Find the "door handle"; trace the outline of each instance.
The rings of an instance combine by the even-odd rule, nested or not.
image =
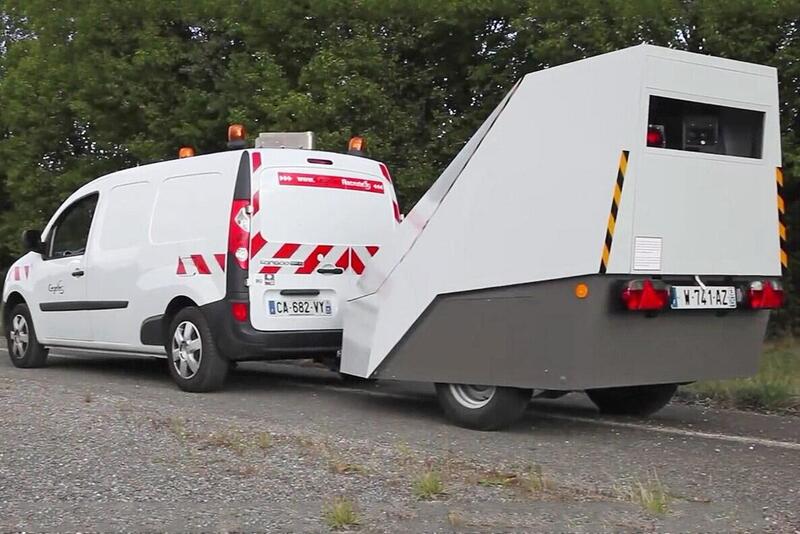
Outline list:
[[[80,269],[76,269],[70,274],[74,277],[80,277],[84,276],[85,273],[84,270]]]
[[[325,267],[317,269],[317,272],[321,274],[343,274],[344,270],[341,268],[336,267],[332,268],[323,268]]]

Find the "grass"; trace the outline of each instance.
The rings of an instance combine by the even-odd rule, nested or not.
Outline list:
[[[658,477],[655,471],[645,480],[636,480],[631,483],[621,485],[616,488],[618,496],[624,500],[639,504],[648,512],[653,515],[664,515],[668,510],[668,506],[670,498],[665,488]]]
[[[510,473],[489,472],[480,479],[478,481],[478,485],[489,487],[507,487],[518,483],[518,475]]]
[[[324,519],[328,527],[333,530],[341,530],[358,525],[360,521],[353,502],[345,498],[341,497],[335,499],[325,507],[323,513]]]
[[[272,436],[267,432],[258,432],[255,437],[255,443],[258,448],[265,450],[272,446]]]
[[[800,407],[800,343],[789,341],[765,345],[758,373],[754,377],[740,379],[696,382],[681,389],[680,397],[686,400],[699,401],[707,400],[721,406],[749,410],[774,411],[797,411]]]
[[[544,476],[541,466],[537,464],[528,467],[525,474],[521,479],[521,485],[527,490],[532,493],[536,493],[552,489],[553,484],[549,479]]]
[[[422,472],[414,481],[412,489],[413,494],[419,499],[424,500],[431,500],[445,493],[443,484],[441,479],[441,475],[436,471],[429,471]]]
[[[332,473],[344,475],[361,474],[367,474],[367,469],[359,464],[346,461],[339,458],[329,458],[329,468]]]

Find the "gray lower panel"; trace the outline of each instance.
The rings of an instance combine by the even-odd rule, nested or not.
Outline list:
[[[742,309],[727,312],[667,310],[651,317],[622,309],[619,302],[622,281],[631,277],[595,275],[587,277],[560,280],[440,296],[431,305],[376,371],[374,376],[382,378],[458,383],[472,383],[563,390],[660,383],[688,382],[700,379],[726,378],[750,375],[756,371],[769,313]],[[587,283],[590,290],[589,297],[580,301],[574,295],[574,286],[579,281]]]

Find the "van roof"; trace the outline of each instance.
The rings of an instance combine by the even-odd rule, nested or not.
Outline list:
[[[152,172],[165,172],[169,174],[192,174],[198,172],[210,172],[229,169],[240,161],[242,153],[247,152],[251,153],[257,152],[271,156],[264,158],[264,165],[271,166],[270,164],[300,166],[306,164],[309,158],[323,159],[334,162],[335,167],[347,166],[363,172],[380,173],[377,162],[368,158],[339,153],[315,150],[286,149],[276,148],[246,148],[248,149],[233,150],[201,155],[185,158],[161,161],[120,170],[100,177],[87,183],[70,196],[79,196],[83,190],[97,187],[102,182],[121,182],[129,178],[133,174],[139,175]]]

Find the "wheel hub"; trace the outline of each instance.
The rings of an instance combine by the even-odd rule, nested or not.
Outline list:
[[[16,315],[12,320],[10,333],[9,337],[11,341],[10,351],[12,356],[18,359],[23,358],[26,354],[29,342],[29,330],[27,321],[23,315]]]
[[[495,386],[472,385],[464,384],[450,384],[450,390],[455,400],[464,407],[472,409],[478,409],[484,407],[491,401],[495,394],[496,390]]]
[[[189,321],[182,321],[175,330],[172,342],[172,363],[176,371],[181,378],[187,379],[191,378],[198,372],[202,356],[202,343],[199,332],[196,326]]]

